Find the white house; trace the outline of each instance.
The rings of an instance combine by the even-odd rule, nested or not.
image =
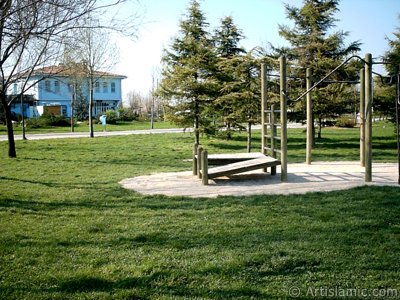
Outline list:
[[[75,99],[81,97],[84,101],[88,102],[89,88],[89,81],[88,77],[80,75],[78,76],[76,70],[61,65],[47,67],[35,70],[29,79],[27,86],[33,86],[24,93],[24,113],[25,117],[36,117],[41,115],[46,111],[70,117],[72,100],[75,94]],[[93,111],[93,116],[98,116],[109,110],[117,110],[118,104],[122,101],[121,82],[126,76],[99,71],[94,71],[93,101],[94,102]],[[21,102],[17,96],[17,101],[13,101],[12,111],[17,114],[21,115]],[[21,88],[16,82],[11,88],[8,95],[19,95]]]

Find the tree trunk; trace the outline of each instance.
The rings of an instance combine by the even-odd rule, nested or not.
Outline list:
[[[250,153],[252,149],[252,126],[251,122],[248,123],[247,140],[247,152]]]
[[[200,145],[199,136],[199,104],[197,99],[195,99],[195,113],[194,126],[195,140],[195,144]]]
[[[73,89],[72,93],[71,106],[70,110],[71,118],[71,132],[74,132],[74,110],[76,94],[76,89],[75,84],[73,84],[72,89]]]
[[[231,140],[232,139],[231,128],[231,123],[229,122],[227,122],[227,134],[226,136],[227,140]]]
[[[322,137],[322,119],[320,118],[318,118],[318,139],[320,140]]]
[[[94,136],[93,120],[93,81],[91,77],[89,80],[89,122],[90,138],[93,138]]]
[[[315,127],[314,116],[313,114],[312,121],[312,146],[315,146]]]
[[[14,136],[13,128],[11,111],[11,107],[8,105],[5,94],[1,94],[1,102],[2,102],[5,115],[7,129],[8,143],[8,155],[11,159],[16,157],[16,152]]]

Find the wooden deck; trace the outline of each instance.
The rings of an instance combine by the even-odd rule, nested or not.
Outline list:
[[[209,179],[236,174],[253,170],[266,168],[269,167],[274,167],[281,164],[281,162],[274,158],[266,156],[261,153],[262,157],[255,158],[228,164],[227,165],[210,168],[208,170],[208,174],[207,178]]]
[[[259,158],[263,158],[266,156],[260,152],[255,152],[253,153],[240,153],[218,154],[209,154],[208,157],[208,164],[211,165],[225,165],[243,161],[255,159]],[[197,155],[195,155],[196,160],[197,159]]]

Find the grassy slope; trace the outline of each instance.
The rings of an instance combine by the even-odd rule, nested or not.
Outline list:
[[[143,196],[120,188],[117,183],[120,179],[154,172],[189,169],[191,163],[183,160],[190,156],[193,137],[189,134],[145,135],[107,138],[17,142],[18,159],[6,159],[6,143],[0,143],[0,272],[0,299],[154,299],[199,298],[210,299],[287,298],[289,287],[298,286],[305,295],[309,287],[378,288],[400,288],[400,241],[400,192],[398,188],[366,187],[340,192],[285,196],[224,197],[214,199],[167,198],[162,196]],[[354,144],[357,150],[356,132],[331,130],[326,132],[324,143],[318,144],[315,156],[324,159],[357,159],[357,153],[350,145]],[[381,127],[375,130],[375,149],[383,160],[395,160],[395,150],[386,148],[393,145],[393,131]],[[213,139],[204,140],[210,151],[243,151],[245,138],[241,136],[230,142]],[[297,130],[290,132],[290,161],[303,161],[304,134]]]

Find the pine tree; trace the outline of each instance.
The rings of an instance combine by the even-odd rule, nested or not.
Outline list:
[[[321,78],[337,66],[349,55],[359,51],[360,42],[353,42],[346,46],[344,41],[349,32],[337,31],[330,34],[330,30],[334,28],[336,20],[333,15],[338,11],[339,0],[304,0],[304,5],[300,8],[294,7],[287,4],[285,6],[287,17],[295,23],[293,28],[282,25],[279,26],[279,34],[289,42],[291,47],[283,49],[275,49],[277,52],[286,54],[296,68],[291,69],[291,74],[297,77],[304,78],[306,68],[310,68],[315,79]],[[321,130],[323,119],[335,116],[348,111],[349,104],[354,101],[346,96],[349,92],[345,85],[338,86],[325,84],[320,86],[317,92],[314,93],[314,114],[318,121],[319,125],[319,132],[318,136],[321,137]],[[354,80],[357,75],[354,68],[351,66],[342,68],[336,73],[329,80]],[[291,92],[296,89],[296,85],[293,81],[289,83],[292,85]],[[296,109],[301,109],[305,107],[301,103],[297,105]],[[304,83],[300,88],[304,91]]]
[[[396,124],[396,116],[395,103],[397,94],[396,89],[396,85],[397,77],[400,72],[400,28],[399,26],[393,34],[395,38],[391,39],[387,38],[389,49],[384,56],[384,60],[389,64],[385,64],[385,68],[390,78],[387,82],[383,82],[380,78],[375,80],[375,91],[373,107],[374,107],[374,111],[381,113],[383,115],[388,116]],[[399,20],[400,22],[400,15]]]
[[[226,123],[236,128],[242,128],[243,123],[247,123],[247,151],[251,152],[251,126],[257,122],[260,111],[260,100],[261,96],[260,85],[260,61],[253,57],[251,51],[245,55],[235,55],[228,60],[223,62],[219,65],[223,73],[228,73],[232,76],[231,80],[223,82],[220,96],[216,99],[216,105],[220,105],[220,111],[224,112],[224,119]],[[230,128],[228,126],[228,134]]]
[[[204,113],[206,108],[210,103],[215,92],[215,87],[212,74],[214,73],[215,59],[212,42],[207,31],[208,24],[197,0],[192,0],[185,17],[180,23],[180,33],[173,41],[169,51],[165,49],[162,60],[163,64],[162,79],[160,86],[158,90],[158,94],[168,101],[169,115],[170,119],[177,124],[191,127],[194,123],[195,135],[195,143],[199,144],[199,132],[203,129],[211,122],[209,117]]]
[[[389,49],[385,54],[385,61],[391,63],[384,66],[389,74],[394,74],[399,71],[400,63],[400,28],[399,26],[393,34],[395,39],[391,39],[387,38],[389,47]],[[400,14],[399,16],[399,22],[400,20]]]
[[[217,56],[227,58],[245,53],[244,47],[240,47],[240,42],[244,37],[243,32],[235,24],[231,16],[227,16],[221,20],[221,25],[215,30],[213,38],[216,50]]]
[[[240,63],[240,58],[242,54],[246,54],[244,48],[239,45],[240,42],[244,37],[241,30],[234,24],[232,17],[228,16],[221,20],[221,24],[214,32],[213,40],[217,57],[217,71],[215,75],[219,91],[216,99],[213,104],[213,110],[216,118],[220,119],[223,123],[218,127],[223,127],[225,129],[224,133],[229,140],[232,136],[232,129],[239,127],[241,127],[242,118],[238,118],[235,108],[239,106],[235,101],[242,101],[233,95],[231,94],[234,92],[238,92],[238,89],[233,89],[232,87],[238,78],[236,68]]]

